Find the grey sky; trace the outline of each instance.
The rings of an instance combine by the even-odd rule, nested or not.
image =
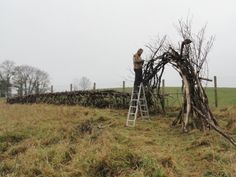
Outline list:
[[[236,5],[236,0],[227,0],[223,1],[217,0],[108,0],[0,0],[0,62],[6,59],[12,60],[19,64],[27,64],[38,67],[46,71],[50,74],[52,82],[58,88],[68,86],[76,78],[87,76],[93,82],[97,82],[98,87],[115,87],[120,86],[122,82],[130,73],[129,69],[132,69],[132,55],[138,48],[142,47],[153,39],[158,35],[162,36],[166,34],[171,37],[172,41],[177,42],[176,33],[174,26],[178,19],[193,15],[193,26],[196,31],[207,22],[208,24],[207,32],[216,36],[215,44],[209,57],[209,66],[210,76],[217,75],[219,82],[219,86],[227,86],[236,87],[236,49],[235,45],[236,37],[235,33],[236,29],[236,13],[235,9]],[[176,75],[175,71],[171,70],[166,72],[165,77],[167,85],[179,85],[179,79]]]

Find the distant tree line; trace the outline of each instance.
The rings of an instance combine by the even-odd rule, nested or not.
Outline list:
[[[26,65],[22,65],[18,66],[12,61],[6,60],[0,64],[0,97],[10,97],[12,94],[13,90],[16,90],[16,93],[20,96],[26,95],[33,94],[45,93],[48,90],[50,82],[48,73],[37,68],[32,66]]]

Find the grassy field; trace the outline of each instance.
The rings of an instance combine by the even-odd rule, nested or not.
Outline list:
[[[231,106],[236,105],[236,88],[219,88],[217,89],[218,99],[218,106],[220,107]],[[165,93],[171,93],[167,100],[169,106],[179,106],[181,101],[181,88],[179,87],[166,87],[165,89]],[[215,104],[214,89],[215,88],[209,87],[206,88],[206,92],[207,94],[209,99],[209,103],[211,107],[214,107]],[[131,92],[131,88],[126,88],[126,92]],[[122,91],[122,89],[121,88],[117,88],[114,90]],[[175,94],[178,93],[180,94]]]
[[[203,133],[197,130],[193,130],[187,134],[183,134],[180,127],[171,128],[170,125],[175,116],[171,117],[152,116],[150,121],[146,121],[138,120],[136,128],[128,128],[124,126],[126,119],[127,110],[98,109],[75,106],[33,105],[8,105],[1,101],[0,106],[0,177],[33,177],[37,176],[44,177],[113,177],[117,176],[122,177],[159,177],[163,176],[170,177],[200,177],[198,176],[211,177],[217,176],[226,177],[232,177],[236,176],[236,148],[231,145],[223,138],[213,131]],[[223,109],[216,109],[214,112],[222,127],[232,134],[236,139],[236,106]]]

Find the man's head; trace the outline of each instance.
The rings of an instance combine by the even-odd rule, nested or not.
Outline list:
[[[139,49],[138,49],[137,53],[140,57],[143,52],[143,49],[141,48]]]

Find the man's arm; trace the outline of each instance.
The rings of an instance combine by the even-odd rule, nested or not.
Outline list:
[[[139,64],[143,64],[144,62],[145,61],[140,58],[142,57],[135,57],[134,62],[134,63]]]
[[[144,61],[145,60],[142,60],[138,61],[133,62],[139,64],[142,63],[143,65]]]

